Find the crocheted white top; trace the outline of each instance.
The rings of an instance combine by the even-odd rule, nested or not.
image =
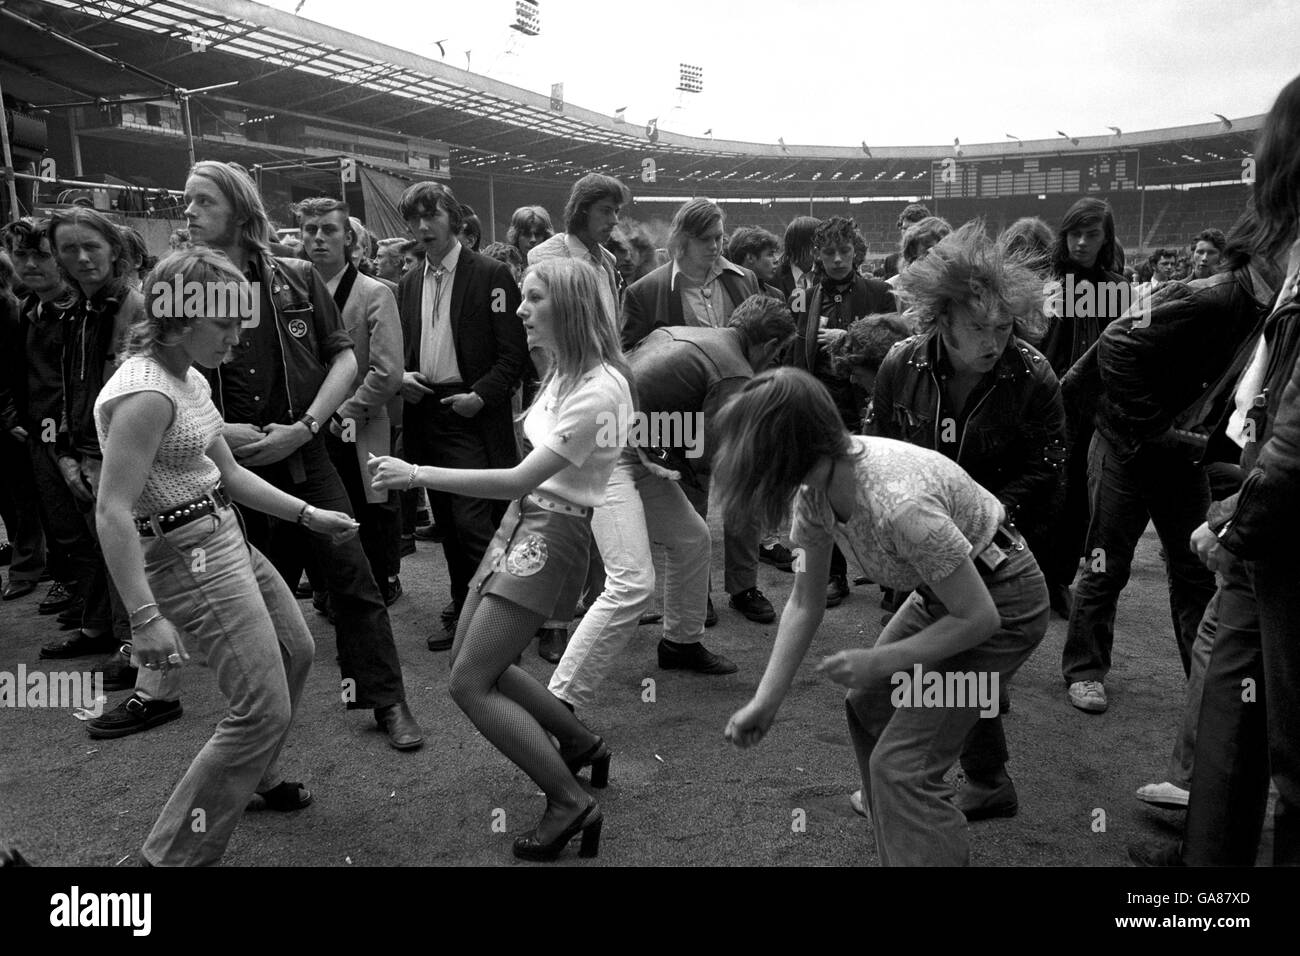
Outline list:
[[[150,356],[138,355],[127,359],[103,387],[93,409],[101,446],[108,449],[112,411],[117,400],[138,392],[151,391],[165,395],[173,405],[173,417],[163,435],[143,490],[133,509],[134,516],[146,517],[211,492],[220,481],[220,470],[206,452],[212,442],[220,437],[224,421],[212,402],[210,386],[200,372],[193,368],[187,370],[185,382],[178,381]]]

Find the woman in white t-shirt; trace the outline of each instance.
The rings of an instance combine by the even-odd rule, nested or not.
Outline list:
[[[725,408],[715,427],[723,439],[715,461],[714,480],[727,516],[759,514],[770,526],[779,526],[793,499],[791,539],[796,556],[794,590],[783,612],[771,659],[753,699],[730,718],[725,737],[741,748],[758,743],[768,731],[822,619],[833,539],[837,538],[872,580],[911,595],[885,628],[873,648],[843,651],[824,659],[818,670],[849,689],[846,711],[882,865],[965,865],[968,861],[966,823],[942,780],[978,719],[998,719],[998,687],[1017,671],[1045,634],[1049,609],[1043,576],[1020,535],[1007,523],[1004,505],[951,460],[936,451],[884,438],[849,435],[825,386],[802,371],[786,367],[755,377]]]
[[[610,754],[602,739],[588,729],[541,683],[514,663],[546,619],[570,619],[586,574],[592,509],[603,502],[609,477],[626,441],[626,429],[633,403],[629,375],[614,329],[602,311],[598,276],[590,266],[576,259],[550,259],[536,264],[525,274],[519,311],[530,348],[542,348],[550,355],[550,369],[524,421],[525,432],[533,449],[519,465],[508,469],[451,469],[412,465],[391,457],[371,459],[374,487],[405,490],[418,486],[464,495],[513,501],[472,582],[452,651],[451,696],[486,738],[529,775],[547,795],[547,809],[536,828],[513,844],[516,857],[551,861],[581,832],[581,856],[596,856],[602,824],[601,812],[574,777],[583,766],[592,765],[592,787],[607,784]]]
[[[98,531],[106,564],[130,617],[133,662],[152,671],[184,666],[192,653],[207,663],[230,707],[173,792],[140,853],[150,866],[215,865],[246,808],[291,811],[306,807],[313,799],[300,783],[286,782],[277,769],[278,755],[290,729],[313,658],[314,642],[291,591],[269,561],[246,541],[232,501],[327,535],[355,535],[358,524],[345,514],[320,510],[274,487],[237,463],[223,436],[223,420],[212,402],[209,384],[195,366],[215,369],[239,338],[247,281],[223,254],[198,247],[168,255],[145,280],[146,314],[132,330],[131,353],[100,391],[93,410],[104,458],[96,505]]]

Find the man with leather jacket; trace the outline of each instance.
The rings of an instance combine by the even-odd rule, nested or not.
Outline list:
[[[1005,505],[1008,524],[1016,524],[1034,552],[1042,546],[1051,504],[1061,480],[1066,455],[1064,410],[1057,378],[1043,355],[1020,336],[1036,337],[1045,323],[1040,304],[1041,284],[1029,270],[997,261],[980,224],[969,224],[946,238],[900,279],[899,292],[921,332],[894,345],[876,374],[868,432],[937,450],[953,459]],[[1016,814],[1019,800],[1005,768],[1008,754],[1000,720],[980,720],[968,739],[960,759],[968,781],[953,800],[969,820]],[[982,289],[958,299],[952,290]]]

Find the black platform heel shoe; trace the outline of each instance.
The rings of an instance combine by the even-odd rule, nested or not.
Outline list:
[[[599,846],[603,825],[603,817],[597,803],[593,801],[556,839],[549,843],[542,843],[538,840],[536,829],[514,841],[513,852],[516,858],[533,861],[548,862],[556,860],[568,844],[581,833],[580,858],[594,858],[598,856]]]
[[[602,738],[598,737],[596,743],[584,753],[578,756],[570,758],[564,758],[569,771],[576,777],[581,769],[585,766],[591,765],[591,787],[601,789],[608,787],[609,768],[612,755]]]

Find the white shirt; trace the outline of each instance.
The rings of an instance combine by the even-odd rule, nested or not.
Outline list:
[[[461,243],[453,242],[451,251],[435,266],[426,261],[423,277],[423,287],[421,299],[421,335],[419,359],[419,370],[430,384],[459,383],[463,381],[457,361],[451,321],[452,285],[461,250]],[[440,291],[436,273],[439,266],[446,272],[442,277]]]

